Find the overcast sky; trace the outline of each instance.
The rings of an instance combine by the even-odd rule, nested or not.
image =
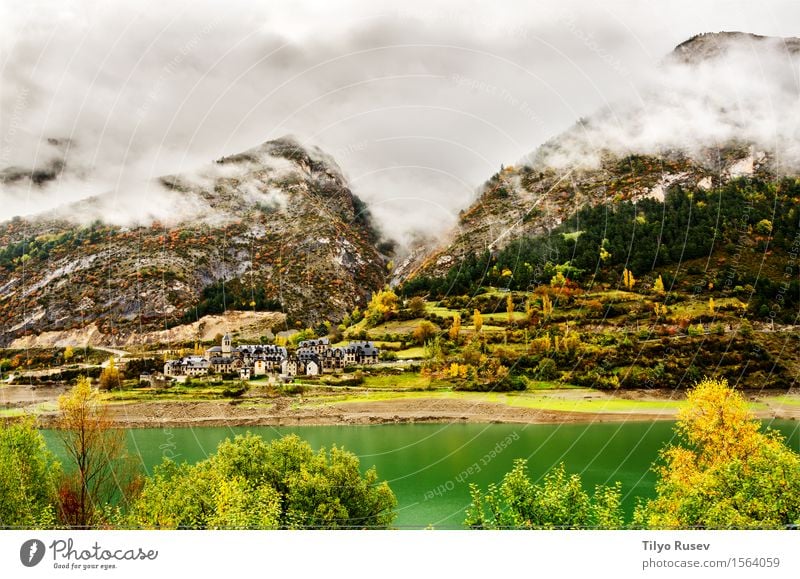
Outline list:
[[[473,200],[478,187],[503,164],[515,162],[580,118],[639,91],[641,82],[676,44],[702,31],[740,30],[774,36],[800,36],[800,4],[796,0],[740,1],[544,0],[516,2],[350,1],[345,2],[148,0],[118,2],[71,0],[3,0],[0,9],[0,166],[37,167],[63,153],[46,139],[69,139],[69,169],[61,179],[42,190],[6,186],[0,194],[0,219],[28,214],[107,190],[136,191],[135,184],[161,174],[191,171],[206,162],[289,133],[335,156],[357,194],[370,203],[386,232],[401,239],[416,227],[444,229]]]

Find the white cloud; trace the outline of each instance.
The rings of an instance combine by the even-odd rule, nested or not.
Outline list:
[[[47,144],[47,138],[70,139],[65,174],[42,188],[7,183],[0,192],[0,219],[42,211],[105,191],[116,192],[116,215],[147,219],[127,197],[159,175],[196,171],[211,160],[290,133],[333,154],[359,195],[372,204],[387,233],[403,239],[415,229],[441,230],[454,223],[458,210],[469,204],[481,183],[503,163],[512,162],[594,110],[626,98],[636,103],[641,85],[660,58],[676,44],[698,32],[737,28],[770,35],[792,35],[800,10],[795,2],[669,2],[670,6],[627,0],[593,3],[575,0],[517,1],[502,5],[483,1],[403,2],[352,0],[341,2],[154,1],[9,0],[0,7],[0,166],[43,167],[63,154]],[[667,126],[670,112],[667,99],[641,137],[648,142],[658,138],[658,126]],[[758,98],[756,89],[733,81],[729,88],[746,99]],[[773,135],[770,117],[755,117],[766,135]],[[691,93],[691,78],[674,80]],[[695,118],[707,119],[701,106]]]

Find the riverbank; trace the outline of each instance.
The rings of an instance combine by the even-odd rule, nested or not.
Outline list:
[[[684,403],[682,393],[642,390],[628,390],[615,393],[579,388],[517,393],[483,393],[440,391],[377,391],[332,389],[309,391],[302,395],[270,395],[255,388],[242,398],[227,400],[145,400],[111,401],[106,404],[113,424],[127,428],[213,426],[244,426],[353,425],[414,423],[494,423],[527,424],[580,423],[673,420]],[[51,425],[55,418],[57,397],[62,391],[58,388],[38,389],[4,387],[0,392],[6,417],[30,413],[37,414],[43,426]],[[758,418],[800,420],[800,392],[748,394],[751,409]]]

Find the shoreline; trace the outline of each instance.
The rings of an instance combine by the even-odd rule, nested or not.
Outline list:
[[[419,395],[378,400],[359,400],[343,402],[321,403],[315,397],[304,401],[289,398],[267,399],[241,399],[229,401],[169,401],[114,403],[106,405],[108,417],[114,426],[122,428],[216,427],[277,426],[309,426],[452,423],[505,424],[587,424],[603,422],[675,421],[678,410],[674,399],[663,400],[665,407],[628,410],[602,410],[603,399],[598,400],[597,411],[582,411],[535,408],[473,398]],[[800,404],[784,403],[767,404],[761,398],[756,404],[760,407],[752,412],[759,419],[800,420]],[[40,425],[45,428],[52,426],[56,415],[55,411],[39,413],[38,417]]]

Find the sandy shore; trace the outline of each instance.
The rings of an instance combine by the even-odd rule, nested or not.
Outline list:
[[[539,409],[451,396],[446,398],[418,396],[403,398],[324,403],[317,397],[302,399],[295,397],[266,398],[252,397],[229,401],[220,400],[183,402],[177,401],[140,402],[108,405],[109,414],[114,423],[122,427],[140,427],[241,426],[338,425],[449,422],[480,423],[576,423],[675,420],[677,409],[669,406],[644,410],[603,410],[603,402],[615,398],[604,393],[597,393],[598,412]],[[766,403],[766,408],[759,409],[755,414],[761,418],[800,419],[800,404],[768,403],[770,397],[763,397],[758,400]],[[56,413],[44,411],[39,414],[43,426],[51,423]],[[640,398],[636,392],[627,391],[624,398]],[[554,391],[550,396],[573,395]],[[648,400],[654,400],[652,393],[647,392]],[[662,398],[666,403],[673,400]]]

